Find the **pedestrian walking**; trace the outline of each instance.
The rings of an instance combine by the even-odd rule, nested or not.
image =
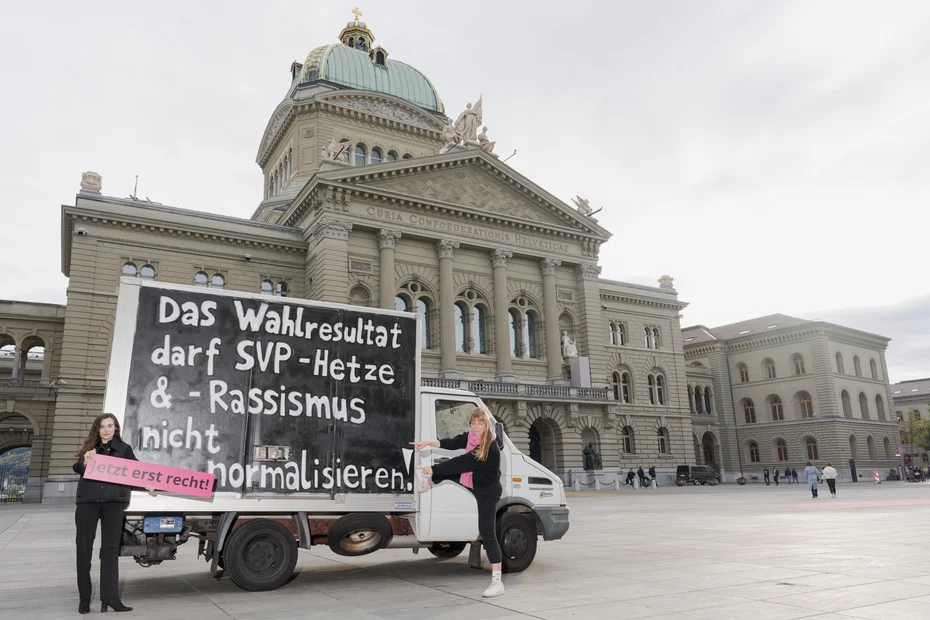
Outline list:
[[[641,465],[636,472],[640,482],[641,488],[645,488],[645,473]]]
[[[799,476],[797,470],[793,468],[792,467],[791,474],[794,480],[794,483],[798,485],[800,484],[799,480]]]
[[[79,614],[89,614],[92,591],[91,572],[92,551],[99,521],[101,531],[99,592],[103,613],[109,608],[116,612],[127,612],[133,610],[121,602],[118,589],[119,579],[118,563],[120,538],[123,527],[123,515],[130,501],[130,487],[123,485],[93,480],[84,477],[87,465],[98,455],[102,455],[130,460],[137,460],[130,446],[121,440],[119,423],[114,415],[106,413],[95,418],[88,436],[81,447],[75,454],[77,460],[73,466],[73,471],[81,476],[77,486],[75,519],[76,529],[76,564],[79,595]]]
[[[784,476],[787,483],[789,486],[791,483],[791,471],[787,466],[784,472]]]
[[[633,483],[636,476],[635,472],[634,472],[633,468],[630,468],[628,473],[626,477],[626,484],[632,487],[633,487]]]
[[[777,467],[776,469],[775,467],[773,476],[776,486],[780,485],[779,484],[780,471]]]
[[[832,462],[827,462],[825,467],[823,470],[823,477],[827,483],[832,497],[836,498],[836,485],[837,471],[832,466]]]
[[[810,489],[812,493],[812,498],[818,498],[818,480],[820,476],[820,473],[817,468],[813,465],[811,461],[808,461],[804,473]]]
[[[656,469],[654,465],[653,465],[649,468],[648,473],[650,477],[655,483],[656,487],[658,487],[656,473]]]
[[[768,468],[766,466],[763,471],[763,478],[766,486],[770,485],[770,472]]]

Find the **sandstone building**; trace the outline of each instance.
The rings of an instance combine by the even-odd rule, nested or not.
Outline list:
[[[923,421],[930,420],[930,378],[904,381],[892,385],[892,394],[895,419],[901,429],[900,443],[904,448],[904,454],[910,457],[910,465],[915,466],[925,467],[930,466],[930,455],[924,450],[909,443],[903,428],[906,421],[912,417]]]

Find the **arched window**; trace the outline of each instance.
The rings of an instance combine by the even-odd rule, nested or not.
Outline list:
[[[148,280],[154,280],[156,275],[156,271],[154,267],[149,264],[145,264],[140,270],[139,275],[141,279]]]
[[[382,157],[383,157],[381,149],[377,147],[373,147],[371,151],[371,159],[370,164],[378,164],[382,162]]]
[[[526,314],[526,319],[524,323],[524,338],[526,339],[528,352],[529,357],[534,359],[539,357],[537,346],[537,331],[538,325],[537,316],[534,311],[528,311]]]
[[[855,376],[859,377],[863,376],[861,374],[861,368],[860,361],[858,356],[854,356],[853,360]]]
[[[260,294],[265,295],[273,295],[274,291],[274,283],[270,280],[263,280],[260,285]]]
[[[625,326],[620,322],[611,324],[611,343],[621,346],[626,346],[627,344]]]
[[[788,453],[787,445],[785,439],[778,439],[776,443],[776,450],[778,461],[785,462],[789,460]]]
[[[664,377],[660,375],[656,375],[656,382],[657,398],[660,405],[666,404],[665,397],[665,390]]]
[[[749,443],[749,456],[750,462],[755,463],[760,463],[760,457],[758,444],[754,440]]]
[[[885,458],[890,461],[894,456],[890,439],[887,437],[885,437],[883,442],[884,444]]]
[[[647,381],[650,395],[650,403],[654,405],[656,404],[661,405],[665,405],[665,385],[664,378],[659,372],[654,370],[648,377]]]
[[[655,378],[651,373],[647,379],[647,383],[648,387],[650,404],[656,405],[655,384]]]
[[[696,413],[695,404],[694,394],[694,390],[691,385],[688,385],[687,390],[688,394],[689,406],[689,410],[692,414]]]
[[[509,315],[509,322],[511,346],[513,356],[518,358],[521,357],[519,333],[521,333],[520,320],[518,310],[510,310]]]
[[[651,348],[651,333],[650,329],[647,327],[645,328],[644,329],[644,347],[647,348]]]
[[[358,284],[351,289],[349,293],[349,304],[354,306],[367,307],[371,307],[371,294],[365,287],[360,284]]]
[[[692,410],[693,411],[698,414],[704,413],[703,404],[703,389],[699,386],[694,387],[694,393],[695,401]]]
[[[745,383],[749,382],[748,367],[744,364],[740,363],[737,367],[739,373],[740,381],[741,383]]]
[[[615,323],[610,323],[609,328],[609,341],[611,345],[617,345],[617,331]]]
[[[379,65],[385,65],[385,57],[383,52],[379,50],[379,51],[376,52],[375,62]]]
[[[281,297],[288,297],[289,293],[289,287],[285,281],[279,281],[275,287],[275,291],[274,295]]]
[[[226,285],[226,278],[222,274],[216,273],[211,277],[210,284],[210,288],[216,288],[225,289]]]
[[[804,375],[805,371],[804,358],[799,354],[795,354],[792,359],[793,366],[795,375]]]
[[[711,391],[709,387],[705,387],[704,392],[704,409],[706,414],[711,414],[713,410],[712,407],[712,402]]]
[[[630,372],[621,372],[621,396],[622,402],[629,404],[632,403],[632,384]]]
[[[774,421],[784,421],[783,403],[779,396],[774,395],[769,397],[769,406],[773,422]]]
[[[410,312],[410,303],[408,299],[403,296],[396,296],[394,301],[395,305],[395,310],[403,312]]]
[[[621,377],[619,372],[614,371],[611,375],[611,379],[613,390],[614,400],[619,401],[621,400]]]
[[[394,151],[388,151],[388,152],[385,158],[385,162],[393,162],[397,161],[398,157],[397,153]]]
[[[668,431],[664,427],[660,427],[657,431],[657,438],[658,450],[659,454],[669,454],[669,436]]]
[[[623,448],[625,454],[636,454],[635,445],[635,436],[633,427],[629,426],[624,426],[621,433]]]
[[[660,348],[660,342],[659,329],[655,327],[652,330],[652,349],[656,349]]]
[[[468,310],[464,303],[459,302],[454,305],[454,317],[455,335],[456,351],[462,353],[468,351],[467,338],[467,320]]]
[[[362,166],[366,164],[366,147],[360,143],[356,145],[354,153],[354,160],[353,162],[355,166]]]
[[[870,359],[870,368],[871,378],[876,380],[879,378],[878,375],[877,367],[876,363],[874,359]]]
[[[850,398],[847,391],[843,390],[841,393],[841,402],[842,406],[843,414],[845,418],[853,418]]]
[[[777,378],[775,364],[772,359],[767,359],[763,361],[763,365],[765,373],[766,379],[773,379]]]
[[[478,353],[483,354],[488,354],[486,327],[487,311],[483,305],[476,305],[473,307],[471,336],[475,341],[475,348]]]
[[[409,153],[405,153],[402,158],[403,160],[407,160],[412,159],[413,156]]]
[[[870,434],[867,438],[867,442],[868,458],[871,460],[875,460],[876,456],[875,455],[875,443],[873,438]]]
[[[807,459],[812,461],[819,459],[816,439],[812,437],[807,437],[805,442],[807,454]]]
[[[876,395],[875,400],[875,404],[876,408],[877,416],[880,421],[885,421],[886,417],[883,400],[881,395]]]
[[[744,416],[746,424],[751,424],[756,422],[756,416],[754,408],[754,402],[750,399],[744,399],[742,405],[744,412]]]
[[[853,460],[858,460],[859,455],[858,454],[858,441],[855,435],[850,435],[849,439],[850,451],[851,456]]]
[[[862,420],[869,420],[870,416],[868,408],[868,401],[866,395],[862,392],[860,392],[859,397],[859,404],[861,416]]]
[[[431,329],[430,306],[430,301],[421,297],[417,299],[416,304],[417,313],[422,317],[421,322],[422,329],[421,334],[422,349],[431,349]]]
[[[135,264],[131,262],[127,262],[122,266],[121,273],[124,276],[136,276],[138,272]]]
[[[837,352],[835,356],[836,360],[837,374],[845,374],[844,364],[841,352]]]
[[[796,406],[802,419],[813,418],[814,414],[811,397],[809,393],[805,391],[800,391],[796,396]]]
[[[209,277],[207,273],[203,272],[197,272],[194,277],[194,282],[195,286],[203,287],[207,287],[209,282]]]

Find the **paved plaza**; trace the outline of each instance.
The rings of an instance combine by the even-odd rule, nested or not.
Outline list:
[[[783,620],[802,618],[821,620],[913,620],[930,618],[930,562],[926,557],[930,528],[930,484],[841,484],[836,500],[824,489],[815,501],[805,487],[723,486],[570,495],[572,526],[565,540],[541,544],[535,564],[524,574],[505,575],[506,595],[488,602],[480,598],[490,574],[468,568],[465,556],[441,562],[426,551],[386,550],[358,559],[338,557],[327,550],[301,551],[297,578],[276,592],[247,593],[225,579],[214,581],[205,562],[196,560],[196,541],[181,547],[178,560],[145,570],[129,559],[121,559],[123,601],[137,608],[129,617],[160,619],[319,619],[378,620],[532,618],[552,620],[649,618]],[[72,510],[59,507],[19,505],[0,507],[0,617],[56,619],[76,617]],[[98,565],[94,559],[95,596]]]

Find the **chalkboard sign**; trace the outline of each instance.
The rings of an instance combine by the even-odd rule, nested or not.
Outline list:
[[[142,286],[139,293],[123,418],[123,435],[141,460],[215,474],[218,491],[264,493],[408,493],[412,487],[408,443],[414,439],[417,404],[417,322],[415,317],[334,306],[307,305],[291,300]]]

